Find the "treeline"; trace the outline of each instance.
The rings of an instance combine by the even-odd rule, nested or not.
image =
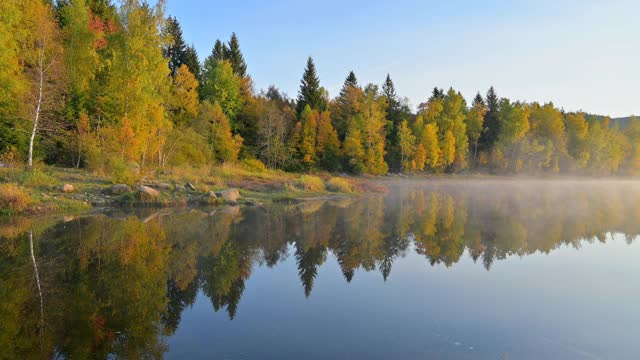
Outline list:
[[[413,173],[448,173],[470,171],[484,171],[500,173],[522,173],[637,174],[640,170],[640,120],[631,117],[623,130],[608,119],[581,113],[567,113],[551,104],[526,103],[500,98],[492,87],[483,98],[479,92],[469,105],[459,91],[434,88],[432,95],[413,112],[406,99],[399,97],[389,74],[381,85],[359,85],[355,74],[350,71],[339,94],[332,99],[320,83],[313,60],[308,58],[297,99],[291,99],[273,86],[256,94],[236,34],[228,42],[214,41],[211,54],[201,63],[193,46],[186,45],[178,20],[164,15],[164,0],[153,6],[139,0],[124,0],[117,7],[109,0],[7,0],[0,3],[0,69],[0,152],[4,162],[26,162],[30,167],[34,158],[49,164],[80,167],[107,174],[115,171],[187,165],[198,166],[256,158],[271,168],[292,171],[342,171],[357,174],[385,174],[390,171]]]

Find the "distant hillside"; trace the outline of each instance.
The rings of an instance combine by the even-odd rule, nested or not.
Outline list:
[[[625,129],[627,126],[632,116],[627,116],[629,117],[612,118],[611,121],[611,126],[614,126],[616,123],[620,129]],[[608,117],[607,116],[591,114],[588,114],[589,117],[598,119],[603,120]]]
[[[631,116],[627,117],[624,117],[612,119],[612,124],[618,124],[619,128],[622,129],[626,128],[631,118]]]

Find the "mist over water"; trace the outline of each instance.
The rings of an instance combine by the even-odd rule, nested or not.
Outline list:
[[[640,270],[640,247],[636,239],[640,231],[640,183],[630,180],[454,179],[384,181],[389,193],[264,207],[121,211],[67,218],[9,218],[0,222],[0,345],[6,358],[135,358],[144,357],[256,359],[376,359],[399,358],[494,359],[634,359],[640,350],[634,335],[640,330],[640,290],[635,286]]]

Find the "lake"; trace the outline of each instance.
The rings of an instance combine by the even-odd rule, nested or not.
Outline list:
[[[637,359],[640,355],[640,244],[640,183],[632,181],[493,179],[479,180],[388,181],[389,193],[255,207],[112,210],[80,216],[7,217],[0,221],[0,358],[15,359],[67,358],[268,359]]]

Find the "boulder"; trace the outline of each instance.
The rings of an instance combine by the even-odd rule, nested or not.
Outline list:
[[[209,191],[206,196],[210,199],[217,199],[217,196],[215,192],[211,191]]]
[[[139,189],[139,192],[142,198],[147,199],[154,199],[159,197],[160,193],[159,191],[147,186],[142,185]]]
[[[75,190],[73,186],[74,185],[68,184],[64,184],[62,187],[62,191],[66,193],[70,193],[74,191]]]
[[[222,198],[224,200],[230,202],[237,202],[241,197],[239,193],[238,189],[234,188],[230,189],[228,189],[220,191],[221,192],[216,193],[217,196]]]
[[[191,183],[189,183],[189,182],[185,184],[185,187],[190,190],[194,191],[195,190],[195,186]]]
[[[117,185],[113,185],[109,190],[110,193],[113,194],[122,194],[126,193],[130,191],[130,188],[125,184],[115,184]]]

